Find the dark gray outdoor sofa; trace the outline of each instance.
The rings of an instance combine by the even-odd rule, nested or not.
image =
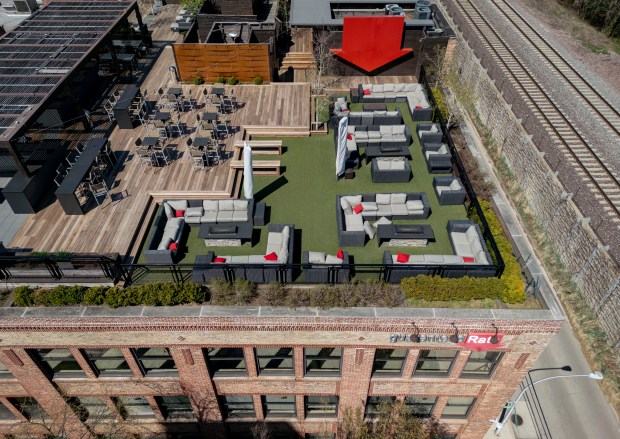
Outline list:
[[[452,156],[446,143],[438,143],[422,142],[422,148],[424,157],[427,165],[427,169],[429,173],[444,174],[452,173]]]
[[[374,194],[352,195],[336,195],[336,215],[338,231],[339,244],[342,246],[364,246],[366,241],[366,233],[363,228],[363,221],[375,221],[382,217],[389,219],[407,219],[411,220],[426,219],[430,214],[430,205],[427,197],[425,193]],[[360,214],[350,215],[346,215],[342,207],[341,198],[345,197],[349,199],[361,196],[362,205],[367,207]],[[377,204],[377,195],[384,199],[386,195],[390,195],[405,196],[405,203]],[[407,209],[406,202],[416,201],[419,206],[411,206],[411,209]],[[374,203],[379,210],[369,210]]]
[[[447,225],[447,230],[454,255],[411,255],[408,263],[397,263],[396,256],[389,251],[385,251],[383,257],[383,263],[386,267],[384,281],[392,283],[398,283],[404,278],[420,275],[436,275],[448,278],[459,278],[464,276],[477,277],[495,277],[496,270],[483,238],[482,232],[477,224],[468,220],[450,220]],[[474,262],[464,262],[470,257]]]
[[[418,123],[416,126],[416,134],[420,140],[420,142],[422,145],[426,143],[443,143],[443,133],[440,124],[436,123]]]
[[[281,234],[285,227],[289,226],[289,234],[287,246],[288,253],[285,261],[265,261],[263,255],[253,255],[245,257],[228,257],[226,263],[215,263],[214,258],[219,256],[210,251],[204,256],[197,257],[195,263],[196,267],[192,276],[193,283],[208,283],[213,279],[221,279],[232,281],[239,279],[250,281],[254,283],[285,282],[293,282],[293,270],[292,266],[294,250],[294,225],[288,224],[269,224],[268,233]],[[268,243],[267,254],[273,250]]]
[[[412,171],[409,162],[404,158],[401,160],[386,160],[379,158],[375,158],[372,160],[371,171],[371,175],[373,183],[385,183],[408,182],[412,177]]]
[[[304,250],[302,259],[303,279],[304,283],[347,283],[350,279],[350,267],[349,269],[350,259],[347,251],[343,251],[343,258],[341,264],[318,264],[309,262],[309,252]]]
[[[433,186],[440,205],[459,205],[464,203],[466,198],[466,192],[461,180],[457,177],[453,176],[436,176],[433,180]]]
[[[154,219],[152,229],[144,246],[144,256],[147,262],[153,264],[173,264],[181,247],[181,240],[184,234],[186,224],[184,218],[168,218],[162,204],[159,208]],[[168,247],[171,242],[177,243],[177,250],[169,250]],[[164,235],[168,236],[170,239],[164,240]]]

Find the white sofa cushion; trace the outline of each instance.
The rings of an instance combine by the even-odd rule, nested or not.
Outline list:
[[[357,206],[357,205],[362,203],[362,195],[349,195],[351,196],[346,196],[340,197],[346,199],[352,207]]]
[[[379,139],[379,141],[382,137],[382,135],[380,131],[368,131],[368,139]]]
[[[310,251],[308,257],[308,262],[311,263],[316,264],[320,264],[325,263],[326,255],[325,253],[321,252],[314,252]]]
[[[167,250],[169,246],[173,241],[172,237],[167,237],[164,239],[162,239],[158,247],[157,246],[157,250]]]
[[[173,208],[167,203],[164,203],[164,212],[168,220],[175,217],[175,213]]]
[[[219,204],[218,200],[203,200],[203,207],[204,211],[218,212],[219,208]]]
[[[382,217],[373,224],[374,229],[375,228],[379,228],[377,227],[381,224],[392,224],[392,221],[384,217]]]
[[[409,84],[405,84],[405,91],[408,92],[415,92],[417,84],[418,83],[407,83]]]
[[[325,264],[336,264],[340,265],[343,264],[343,260],[332,255],[327,255],[325,259]]]
[[[476,227],[470,226],[466,231],[465,233],[464,233],[468,242],[472,243],[479,240],[479,236],[475,228]]]
[[[393,132],[393,127],[390,125],[382,125],[378,128],[380,128],[380,132],[382,135],[385,134],[392,134]]]
[[[368,138],[368,132],[364,131],[356,131],[355,134],[355,138],[358,140],[367,140]]]
[[[376,194],[376,201],[377,205],[389,205],[390,203],[391,195],[389,194]]]
[[[369,239],[373,239],[376,233],[369,221],[365,221],[363,224],[363,228]]]
[[[390,204],[392,216],[393,215],[401,215],[405,216],[409,214],[406,204],[402,203],[404,204]]]
[[[475,255],[476,262],[480,264],[489,264],[489,262],[485,252],[482,250]]]
[[[407,196],[406,193],[394,193],[390,195],[390,203],[393,204],[405,204],[407,200]]]
[[[217,221],[217,212],[215,211],[205,211],[202,217],[201,218],[201,223],[216,223]]]
[[[218,206],[220,211],[230,211],[234,210],[234,200],[230,199],[232,200],[219,200]]]
[[[187,217],[200,217],[202,216],[204,212],[202,207],[188,207],[185,213],[186,218]]]
[[[450,183],[449,188],[450,186],[450,190],[456,191],[461,189],[462,188],[458,180],[456,179],[455,179]]]
[[[391,207],[388,203],[388,205],[379,205],[378,208],[377,216],[392,216],[392,212]]]
[[[394,92],[395,90],[395,85],[393,84],[384,84],[383,87],[383,91],[386,92]]]
[[[363,212],[368,211],[376,211],[378,210],[377,203],[373,202],[362,202]]]
[[[436,186],[436,191],[438,195],[440,195],[445,191],[449,191],[450,189],[450,187],[448,186]]]
[[[451,234],[451,238],[452,242],[456,245],[469,245],[469,242],[468,238],[465,233],[456,232],[452,232]]]
[[[405,92],[405,84],[395,84],[394,87],[394,92],[397,93],[401,93]]]
[[[343,210],[345,215],[351,215],[353,214],[352,207],[348,200],[344,197],[341,197],[340,199],[340,203],[341,207]]]
[[[233,222],[233,211],[231,210],[226,210],[224,211],[219,211],[217,214],[217,222]]]
[[[422,201],[423,200],[410,200],[406,202],[407,211],[408,210],[422,210],[424,209],[424,205]]]
[[[233,221],[236,222],[244,222],[248,220],[248,211],[246,210],[237,210],[233,211]]]
[[[362,231],[363,229],[363,219],[362,215],[345,215],[345,230],[350,231]]]
[[[233,200],[233,207],[235,211],[239,210],[243,211],[247,211],[249,206],[249,204],[248,200]]]
[[[377,169],[382,170],[390,170],[391,168],[391,162],[386,160],[377,160]]]
[[[166,202],[175,210],[187,210],[188,206],[188,204],[187,200],[170,200]]]
[[[372,86],[372,92],[373,94],[378,93],[382,93],[386,90],[384,90],[384,85],[380,84],[376,84]]]

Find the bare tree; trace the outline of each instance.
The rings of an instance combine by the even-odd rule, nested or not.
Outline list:
[[[443,88],[447,74],[448,74],[450,67],[449,63],[446,62],[446,47],[434,46],[426,56],[424,65],[426,74],[427,81],[432,88]]]
[[[312,97],[315,103],[315,122],[318,127],[320,114],[329,103],[326,91],[329,84],[326,80],[326,75],[332,68],[335,62],[334,56],[329,49],[329,43],[331,39],[331,33],[327,31],[320,31],[314,35],[313,53],[315,58],[315,68],[312,72],[312,76],[310,80]]]

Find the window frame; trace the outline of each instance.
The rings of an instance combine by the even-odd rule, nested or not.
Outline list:
[[[155,412],[151,406],[148,400],[145,396],[133,395],[124,395],[118,397],[118,401],[119,401],[123,409],[125,419],[157,419]],[[142,398],[146,402],[146,406],[150,408],[152,415],[134,414],[130,414],[127,409],[128,405],[124,400],[128,398]]]
[[[393,404],[396,400],[396,396],[375,395],[371,396],[369,395],[366,400],[364,408],[364,418],[369,418],[371,419],[376,417],[378,413],[377,410],[378,406],[383,399]],[[371,413],[369,411],[370,403],[371,399],[377,399],[377,402],[372,405],[375,411]]]
[[[477,397],[461,396],[456,396],[454,397],[450,397],[447,401],[440,418],[445,419],[467,419],[471,413],[471,412],[477,401]],[[456,398],[469,398],[473,400],[469,405],[465,414],[463,415],[446,415],[444,414],[450,400]],[[462,405],[452,405],[455,407],[465,407]]]
[[[265,419],[281,419],[296,418],[297,414],[296,401],[296,396],[292,394],[287,395],[281,394],[276,395],[261,395],[261,402],[263,410],[263,414]],[[269,397],[283,397],[292,398],[292,404],[293,412],[291,413],[277,414],[269,413],[267,399]],[[272,402],[272,404],[280,405],[281,406],[290,404],[289,402],[285,403],[276,402]]]
[[[202,350],[210,375],[214,378],[230,376],[248,376],[248,363],[246,358],[244,349],[241,347],[219,346],[213,347],[204,347]],[[244,368],[239,370],[227,370],[223,371],[219,370],[213,370],[214,363],[235,360],[239,360],[240,358],[243,362]],[[224,349],[235,349],[241,351],[241,357],[233,356],[225,357],[209,357],[209,350],[222,350]]]
[[[254,401],[252,395],[220,395],[218,398],[220,409],[224,419],[256,419],[256,409],[254,405]],[[251,415],[249,412],[245,413],[235,414],[231,414],[230,407],[230,403],[226,398],[239,398],[241,397],[245,397],[249,398],[249,402],[234,402],[234,405],[242,406],[244,404],[251,406],[252,410]]]
[[[421,349],[418,354],[418,357],[416,358],[416,362],[413,373],[413,377],[419,376],[428,377],[449,377],[455,363],[455,361],[460,353],[460,351],[455,349]],[[418,366],[420,362],[427,361],[448,361],[447,359],[443,359],[435,360],[427,358],[422,358],[422,352],[431,352],[433,351],[440,352],[444,352],[453,351],[454,354],[450,362],[449,368],[444,372],[431,372],[424,370],[418,370]]]
[[[409,354],[409,349],[376,349],[374,357],[373,359],[372,372],[371,378],[393,377],[401,377]],[[400,361],[398,360],[392,360],[391,358],[385,359],[386,358],[378,359],[376,354],[380,351],[392,351],[393,354],[396,351],[404,351],[404,356],[402,359],[400,369],[398,372],[394,371],[384,372],[377,372],[376,365],[377,361],[383,361],[387,363],[389,361]]]
[[[317,348],[313,347],[306,347],[303,349],[304,361],[304,376],[313,377],[318,377],[322,376],[327,377],[340,377],[342,374],[342,363],[344,351],[343,347],[321,347]],[[340,350],[340,354],[338,358],[338,371],[325,371],[318,369],[309,370],[309,366],[310,362],[315,361],[324,361],[335,360],[335,358],[330,357],[326,357],[319,354],[315,355],[310,355],[311,359],[307,358],[309,357],[307,353],[307,349],[319,349],[319,353],[323,349],[336,349]]]
[[[5,379],[9,378],[10,379],[15,377],[13,375],[10,371],[6,366],[4,363],[0,362],[0,379]]]
[[[50,376],[52,380],[59,379],[84,379],[88,378],[85,371],[71,352],[69,348],[30,348],[26,350],[30,356],[40,368],[42,371]],[[70,359],[69,362],[75,364],[80,370],[61,371],[63,370],[56,371],[49,365],[48,361],[54,361],[55,358],[59,358],[59,363],[68,360],[64,360],[60,357],[54,357],[50,360],[45,358],[41,355],[41,351],[57,351],[62,350],[67,351],[69,356],[64,358]]]
[[[81,348],[80,351],[99,379],[100,378],[134,377],[134,375],[128,362],[121,349],[122,348]],[[121,355],[127,366],[127,370],[100,370],[97,366],[96,362],[100,360],[113,360],[120,357],[107,357],[100,356],[92,359],[88,351],[104,351],[104,353],[112,349],[117,349]]]
[[[254,347],[254,353],[255,361],[258,375],[290,376],[295,374],[295,364],[294,347]],[[270,369],[266,370],[262,369],[260,365],[260,359],[286,360],[290,358],[291,363],[291,369],[289,370]],[[290,349],[290,357],[286,357],[281,355],[269,356],[259,356],[258,351],[260,349]]]
[[[304,395],[304,410],[305,418],[319,419],[328,418],[337,418],[339,411],[339,395]],[[335,409],[334,413],[313,413],[308,410],[309,404],[309,398],[334,398],[335,402],[334,409]]]
[[[406,395],[403,401],[405,406],[412,409],[411,415],[420,418],[428,418],[433,416],[433,412],[436,406],[439,396],[430,396],[410,395]],[[430,412],[427,414],[418,414],[414,412],[413,407],[417,404],[408,404],[407,401],[408,398],[433,398],[435,401],[431,404],[418,404],[416,405],[430,406]]]
[[[469,356],[467,361],[463,367],[461,373],[460,378],[467,379],[490,379],[493,375],[499,364],[504,356],[504,351],[481,351],[485,353],[490,353],[488,352],[499,354],[497,358],[494,362],[491,362],[479,359],[474,359],[473,363],[477,363],[481,364],[490,363],[493,365],[492,366],[488,373],[473,373],[465,372],[465,369],[472,359],[471,355],[475,353],[475,351],[472,351]]]
[[[72,397],[79,406],[85,410],[87,415],[87,419],[95,419],[99,420],[106,419],[112,419],[116,417],[116,415],[109,407],[106,403],[105,398],[107,397],[95,396],[76,396]],[[102,402],[101,406],[106,410],[98,414],[99,413],[91,413],[88,407],[98,407],[90,404],[85,404],[85,398],[94,399],[100,400]]]
[[[160,410],[166,421],[180,421],[185,422],[198,420],[190,399],[187,395],[163,395],[154,397]],[[168,406],[173,406],[173,404],[165,402],[164,398],[183,398],[187,399],[187,407],[189,410],[184,409],[184,410],[175,411],[171,412]],[[175,406],[180,406],[182,405],[176,402]]]
[[[131,349],[133,356],[145,377],[174,377],[178,376],[178,370],[168,347],[139,347]],[[174,365],[174,369],[163,369],[147,368],[144,366],[143,359],[139,354],[140,350],[144,350],[144,354],[152,349],[163,349],[167,351],[169,359],[164,361],[171,361]],[[154,360],[167,358],[163,356],[154,356],[150,357],[146,357],[146,360]]]
[[[35,397],[10,397],[7,398],[12,405],[26,418],[31,422],[34,418],[38,416],[44,421],[52,418],[38,402]],[[28,402],[28,408],[24,409],[26,400]],[[37,411],[30,412],[31,408],[33,408]]]
[[[11,422],[20,420],[17,417],[11,410],[7,405],[0,401],[0,423],[5,422]],[[11,417],[7,418],[3,418],[3,413],[7,413]]]

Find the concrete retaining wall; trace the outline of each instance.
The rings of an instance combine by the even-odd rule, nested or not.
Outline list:
[[[490,132],[494,141],[501,149],[501,155],[514,174],[536,218],[548,235],[550,243],[590,306],[595,312],[616,351],[620,351],[620,268],[600,238],[602,227],[610,227],[598,223],[598,219],[584,218],[578,206],[591,202],[589,191],[583,189],[582,176],[570,166],[549,137],[541,123],[536,119],[490,55],[454,9],[450,0],[444,3],[456,25],[452,24],[458,36],[458,42],[453,54],[459,77],[465,88],[471,91],[478,116]]]

